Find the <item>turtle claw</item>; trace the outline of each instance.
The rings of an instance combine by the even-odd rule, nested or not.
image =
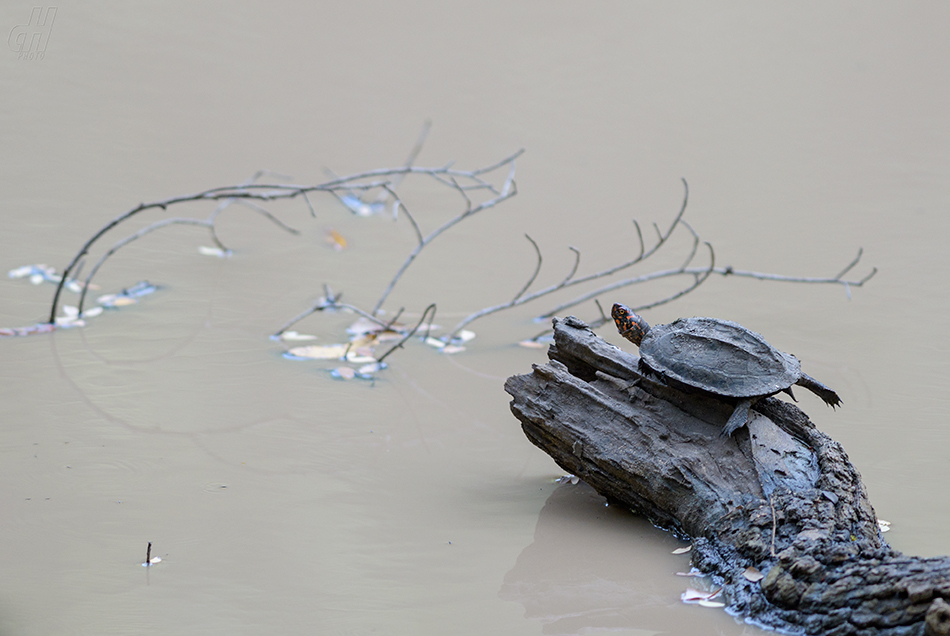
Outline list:
[[[787,393],[791,398],[793,401],[797,403],[799,401],[795,397],[790,386],[785,389],[783,389],[783,392]]]

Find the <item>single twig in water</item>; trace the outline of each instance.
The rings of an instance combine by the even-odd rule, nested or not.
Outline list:
[[[432,302],[425,310],[416,326],[411,330],[395,345],[379,358],[376,362],[381,363],[391,354],[397,349],[402,348],[403,344],[416,333],[425,321],[431,309],[432,316],[429,320],[429,329],[434,320],[436,309],[436,304]]]

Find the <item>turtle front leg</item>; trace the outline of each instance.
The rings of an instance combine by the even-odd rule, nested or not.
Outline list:
[[[752,404],[752,399],[744,399],[737,404],[735,409],[723,428],[721,435],[725,437],[729,437],[738,429],[747,424]]]

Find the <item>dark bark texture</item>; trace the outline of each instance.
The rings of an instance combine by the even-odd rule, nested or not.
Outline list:
[[[581,478],[610,500],[626,506],[693,541],[693,565],[724,584],[730,610],[753,624],[798,633],[840,635],[950,634],[950,557],[922,558],[904,556],[884,543],[863,482],[840,445],[819,431],[798,407],[771,397],[755,403],[749,424],[731,437],[722,437],[722,428],[735,406],[703,393],[682,393],[638,371],[638,358],[601,340],[580,319],[555,319],[555,343],[549,350],[550,363],[534,366],[532,373],[509,378],[504,389],[513,396],[511,408],[528,438],[567,471]],[[743,574],[752,565],[766,576],[754,583]]]

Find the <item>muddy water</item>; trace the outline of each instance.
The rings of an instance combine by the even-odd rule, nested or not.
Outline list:
[[[893,523],[890,542],[909,553],[932,555],[950,552],[948,312],[950,125],[946,7],[921,3],[694,6],[644,3],[491,5],[352,4],[277,7],[67,3],[58,6],[42,59],[24,60],[9,47],[1,51],[0,270],[42,261],[62,268],[86,236],[136,203],[243,181],[261,167],[287,173],[300,183],[321,182],[324,166],[343,173],[400,164],[427,116],[435,125],[418,163],[478,168],[523,147],[516,199],[456,227],[425,251],[387,305],[417,312],[434,299],[443,324],[513,296],[534,265],[525,231],[546,251],[539,285],[557,282],[571,267],[570,245],[582,250],[582,272],[604,268],[638,248],[631,219],[666,225],[681,204],[683,176],[691,185],[687,221],[716,249],[717,264],[780,274],[834,276],[864,247],[854,278],[880,270],[864,288],[797,285],[714,277],[696,292],[646,315],[654,323],[685,315],[715,315],[743,322],[802,360],[806,371],[839,390],[846,406],[834,413],[809,395],[800,401],[819,426],[841,441],[864,476],[878,514]],[[226,261],[196,253],[208,240],[197,228],[173,228],[128,247],[105,266],[98,282],[111,291],[147,278],[164,288],[135,307],[101,316],[84,328],[1,342],[0,496],[3,503],[0,596],[0,633],[415,634],[753,633],[722,612],[678,603],[689,558],[670,554],[680,542],[626,512],[609,508],[580,485],[556,485],[559,468],[526,441],[508,410],[502,380],[544,359],[543,352],[511,346],[537,332],[544,302],[477,322],[469,351],[449,358],[417,345],[398,353],[376,383],[332,381],[318,363],[287,361],[267,336],[332,284],[354,303],[369,307],[414,243],[411,227],[382,218],[355,218],[330,199],[318,199],[316,221],[301,204],[273,208],[302,234],[292,237],[247,210],[228,210],[219,232],[235,253]],[[0,295],[0,326],[20,326],[43,319],[53,288],[7,280]],[[459,210],[432,183],[406,182],[419,223],[430,230]],[[348,318],[327,315],[300,325],[327,344],[339,340]],[[0,10],[0,30],[13,38],[30,18],[31,4],[6,3]],[[668,293],[669,288],[627,289],[605,298],[633,304]],[[689,246],[683,235],[653,261],[656,268],[680,262]],[[327,226],[348,238],[348,250],[335,253],[324,241]],[[162,563],[141,568],[149,540]],[[572,310],[587,319],[597,316],[590,304]],[[208,214],[198,206],[176,214]]]

